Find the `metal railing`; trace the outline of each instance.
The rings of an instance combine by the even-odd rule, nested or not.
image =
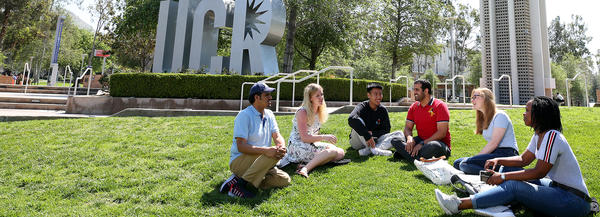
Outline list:
[[[70,83],[68,84],[71,84],[72,78],[73,73],[72,72],[69,65],[68,64],[65,68],[64,72],[63,81],[63,86],[66,86],[66,83],[67,71],[71,72],[70,73],[70,80],[69,78]]]
[[[493,89],[493,93],[496,94],[496,86],[494,82],[498,82],[504,78],[508,78],[509,88],[509,98],[510,106],[514,105],[513,104],[512,87],[511,77],[509,75],[505,74],[504,74],[497,79],[493,79],[492,87]]]
[[[462,83],[463,89],[462,87],[463,97],[463,104],[466,104],[465,86],[465,80],[464,76],[460,75],[455,75],[454,77],[450,79],[446,79],[444,84],[445,86],[445,99],[447,103],[448,101],[448,92],[447,87],[448,81],[453,81],[457,78],[459,77],[462,78]],[[454,84],[453,87],[454,89]]]
[[[75,83],[74,96],[76,96],[77,95],[78,83],[79,80],[83,79],[83,77],[87,74],[88,70],[90,73],[90,77],[89,75],[88,82],[87,95],[89,95],[91,84],[91,80],[93,73],[93,69],[90,67],[88,67],[81,76],[76,79]]]
[[[30,63],[25,63],[23,73],[23,80],[25,83],[25,88],[24,92],[26,95],[27,91],[29,82],[29,77],[31,73],[31,68],[29,64]]]
[[[250,84],[255,84],[261,82],[267,84],[277,84],[276,108],[276,112],[280,111],[279,110],[279,105],[280,85],[282,82],[287,83],[292,83],[293,85],[292,102],[292,106],[294,102],[295,88],[295,84],[302,82],[312,77],[317,77],[317,84],[319,84],[320,78],[320,74],[330,70],[344,70],[350,72],[350,97],[349,104],[352,105],[352,101],[353,93],[352,95],[353,87],[353,73],[354,69],[352,67],[338,66],[329,66],[319,71],[309,70],[300,70],[293,73],[278,73],[274,75],[268,77],[260,81],[256,82],[243,82],[241,86],[240,103],[240,110],[244,109],[243,108],[243,100],[244,86]],[[298,80],[294,79],[296,75],[303,72],[309,72],[310,74]],[[270,80],[278,76],[284,76],[276,80]],[[288,80],[291,76],[294,80]]]
[[[306,73],[306,72],[310,73],[309,76],[312,74],[319,72],[315,70],[299,70],[291,74],[293,79],[291,80],[283,80],[282,82],[292,83],[292,101],[291,106],[293,107],[295,104],[295,89],[296,83],[298,83],[306,80],[308,76],[303,78],[299,80],[296,80],[296,75],[300,73]]]
[[[569,88],[570,89],[567,82],[575,80],[581,73],[582,72],[578,72],[573,78],[566,78],[565,83],[567,85],[565,85],[567,93],[567,104],[570,108],[571,104]],[[586,106],[584,107],[589,107],[589,101],[587,83],[587,79],[585,75],[583,75],[585,85],[586,101]]]
[[[409,95],[409,89],[408,91],[409,85],[409,80],[408,76],[403,76],[403,75],[394,79],[390,79],[389,102],[389,106],[392,106],[392,82],[397,82],[399,79],[404,78],[406,79],[406,96],[408,99]]]
[[[65,86],[66,77],[67,73],[67,70],[70,74],[69,81],[68,91],[67,95],[70,95],[71,86],[73,73],[69,65],[68,64],[65,68],[65,76],[63,78],[63,86]]]

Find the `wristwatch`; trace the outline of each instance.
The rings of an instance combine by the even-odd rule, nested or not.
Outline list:
[[[505,177],[505,173],[501,173],[501,178],[502,180],[506,180]]]

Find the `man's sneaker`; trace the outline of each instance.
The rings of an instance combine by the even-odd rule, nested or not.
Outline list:
[[[371,151],[374,155],[383,156],[391,156],[393,153],[391,151],[377,148],[372,148]]]
[[[232,186],[228,193],[228,196],[234,197],[245,198],[251,198],[255,197],[255,194],[245,188],[243,185],[245,185],[243,182],[239,181],[237,183]]]
[[[371,154],[371,148],[367,147],[364,148],[359,150],[358,149],[359,156],[367,156]]]
[[[513,217],[515,216],[512,210],[507,206],[493,206],[495,207],[490,207],[482,209],[476,209],[473,211],[477,214],[485,216],[498,217]]]
[[[458,207],[460,203],[461,203],[459,198],[455,195],[447,195],[443,193],[438,189],[435,189],[435,193],[436,199],[441,207],[444,211],[446,214],[450,215],[459,213]]]
[[[233,185],[234,185],[238,182],[239,178],[234,174],[233,174],[221,185],[220,190],[221,193],[226,193],[230,191]]]

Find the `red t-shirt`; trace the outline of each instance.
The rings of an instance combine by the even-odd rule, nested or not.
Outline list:
[[[412,121],[416,126],[417,132],[419,137],[425,140],[432,136],[437,130],[437,122],[449,122],[449,111],[446,104],[440,100],[432,97],[429,103],[424,107],[422,107],[419,101],[413,103],[409,109],[407,116],[407,121]],[[449,149],[451,146],[451,136],[448,128],[446,135],[441,141],[448,145]]]

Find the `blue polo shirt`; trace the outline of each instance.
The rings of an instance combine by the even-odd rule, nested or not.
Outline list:
[[[251,105],[239,112],[235,119],[234,123],[233,142],[231,148],[230,163],[241,154],[238,150],[236,141],[236,137],[247,139],[247,144],[260,147],[267,147],[271,146],[273,133],[279,132],[278,126],[272,111],[267,109],[264,110],[264,116]]]

